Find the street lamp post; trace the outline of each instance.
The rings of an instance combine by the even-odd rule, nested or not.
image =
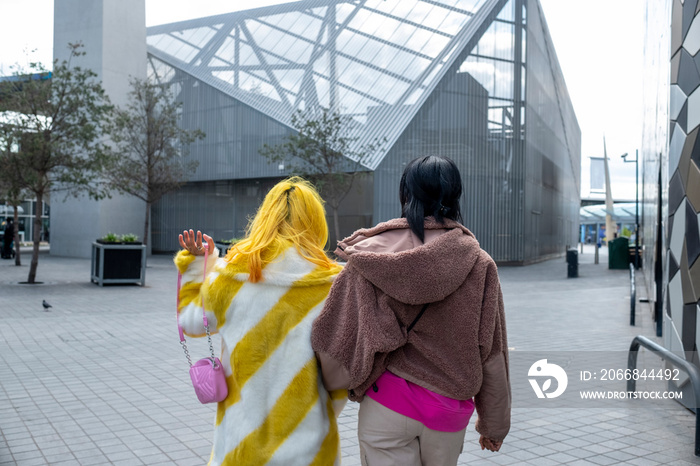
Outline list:
[[[627,153],[621,156],[625,163],[635,163],[635,269],[639,269],[639,218],[638,205],[639,201],[638,196],[638,149],[635,152],[635,158],[633,161],[627,160]]]

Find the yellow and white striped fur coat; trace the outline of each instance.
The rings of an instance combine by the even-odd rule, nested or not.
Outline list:
[[[210,327],[218,332],[222,340],[222,361],[227,377],[228,397],[218,404],[210,465],[332,465],[340,463],[339,436],[331,396],[324,388],[310,341],[312,323],[322,309],[328,292],[338,270],[323,269],[306,260],[292,246],[263,269],[261,282],[249,283],[245,265],[233,265],[218,257],[218,249],[208,259],[206,281],[202,284],[204,258],[182,250],[175,258],[176,265],[183,276],[180,297],[179,319],[185,333],[194,337],[204,336],[201,308],[204,302]],[[344,393],[334,393],[337,413],[344,403]]]

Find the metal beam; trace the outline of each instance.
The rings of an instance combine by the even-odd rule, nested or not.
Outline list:
[[[239,28],[245,33],[249,40],[248,45],[251,46],[258,59],[265,67],[263,70],[270,77],[270,82],[276,90],[283,102],[288,106],[290,111],[293,111],[284,89],[272,72],[267,72],[269,71],[267,60],[263,53],[255,42],[245,23],[239,24]]]

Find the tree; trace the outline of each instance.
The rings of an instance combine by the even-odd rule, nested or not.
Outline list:
[[[55,61],[52,73],[39,63],[30,63],[26,69],[18,65],[13,66],[13,79],[0,83],[0,110],[4,115],[1,126],[12,132],[18,143],[19,150],[10,154],[11,161],[23,169],[18,172],[20,186],[36,198],[38,209],[42,208],[44,200],[51,192],[77,196],[83,193],[96,200],[108,195],[107,188],[99,176],[105,160],[102,141],[102,125],[112,108],[95,72],[74,65],[73,61],[85,54],[81,44],[69,44],[70,54],[68,60]],[[33,227],[33,250],[27,283],[35,283],[39,254],[39,245],[42,226],[41,215],[35,215]]]
[[[292,117],[292,126],[296,129],[296,133],[288,135],[283,143],[273,146],[265,144],[259,152],[270,163],[286,162],[293,173],[303,176],[316,185],[332,212],[335,236],[336,240],[340,239],[338,211],[340,205],[352,188],[355,178],[362,175],[361,162],[371,153],[379,149],[385,141],[377,139],[360,147],[353,147],[358,138],[349,134],[355,121],[351,118],[346,119],[338,113],[324,108],[296,112]]]
[[[116,109],[108,132],[112,143],[109,148],[110,160],[106,172],[110,187],[143,200],[146,205],[143,240],[147,244],[151,206],[167,193],[180,187],[184,182],[187,173],[197,168],[197,161],[185,162],[191,143],[206,136],[199,130],[185,130],[178,125],[180,104],[176,102],[168,88],[154,83],[132,78],[130,85],[129,101],[125,108]]]

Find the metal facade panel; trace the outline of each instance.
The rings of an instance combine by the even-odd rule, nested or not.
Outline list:
[[[364,138],[387,137],[387,155],[376,160],[377,166],[358,199],[373,202],[373,211],[348,212],[345,227],[352,229],[399,216],[398,185],[405,163],[419,155],[438,154],[455,159],[464,179],[463,223],[475,233],[483,248],[499,262],[526,263],[563,250],[563,244],[576,244],[580,166],[580,132],[545,27],[538,18],[533,26],[529,24],[537,2],[525,0],[495,0],[480,4],[478,22],[468,21],[468,40],[441,61],[434,88],[421,91],[421,98],[404,104],[400,113],[389,97],[367,106],[355,124],[368,128]],[[287,175],[268,165],[257,152],[263,143],[275,145],[293,130],[270,115],[263,102],[271,101],[255,92],[245,96],[211,80],[212,64],[206,81],[192,65],[219,50],[229,35],[212,45],[217,34],[195,29],[210,26],[219,32],[233,15],[211,18],[151,29],[148,34],[178,35],[173,31],[193,29],[187,37],[208,37],[207,47],[200,46],[200,56],[189,56],[190,64],[163,61],[164,51],[148,53],[152,68],[163,82],[170,82],[183,104],[183,122],[187,127],[204,129],[209,136],[192,147],[192,154],[201,164],[183,191],[167,196],[154,210],[154,249],[166,251],[176,249],[175,238],[180,229],[203,225],[219,239],[241,235],[248,219],[262,198],[259,184],[274,183],[276,177]],[[303,2],[280,6],[274,15],[268,7],[234,18],[238,22],[266,15],[265,27],[295,29],[296,22],[313,29],[314,17],[328,18],[321,9],[333,2]],[[401,3],[379,1],[357,3],[336,11],[336,25],[368,8],[366,22],[376,13],[393,20],[401,12],[402,21],[394,23],[399,30],[408,14],[439,2],[418,0]],[[295,98],[342,99],[344,90],[351,89],[351,76],[335,76],[348,85],[335,87],[338,95],[303,80],[316,79],[320,71],[301,70]],[[262,55],[238,49],[238,72],[254,73]],[[279,63],[273,68],[268,61],[266,71],[274,73],[283,88],[294,67]],[[367,39],[390,32],[376,30],[372,33],[359,25],[346,29]],[[422,19],[428,25],[438,21],[428,9]],[[261,38],[263,52],[275,47]],[[300,4],[309,18],[298,18]],[[405,51],[394,46],[398,61]],[[336,53],[336,65],[348,57]],[[213,71],[228,70],[230,62]],[[401,76],[412,74],[410,64]],[[398,124],[391,116],[408,121]],[[296,12],[295,22],[287,15]],[[464,0],[457,5],[466,8]]]
[[[522,249],[523,135],[524,116],[522,110],[521,74],[516,77],[516,68],[524,75],[521,45],[526,20],[517,9],[521,4],[520,0],[502,1],[491,13],[416,115],[375,172],[375,221],[383,221],[400,215],[398,188],[400,177],[407,162],[418,156],[436,154],[453,158],[462,175],[464,190],[462,201],[463,223],[474,232],[482,247],[496,260],[502,262],[520,262]]]
[[[566,247],[577,244],[580,200],[580,173],[581,139],[580,131],[540,6],[538,0],[527,0],[527,53],[526,109],[527,121],[525,135],[524,221],[523,226],[524,242],[523,261],[529,262],[564,254]]]
[[[152,247],[155,252],[175,251],[179,249],[178,236],[184,229],[199,229],[210,235],[217,241],[243,237],[249,221],[254,215],[267,192],[280,178],[226,180],[189,183],[177,191],[169,193],[152,207]],[[356,229],[372,227],[373,175],[369,173],[355,181],[353,188],[338,211],[341,236],[345,237]],[[333,250],[336,243],[331,214],[327,210],[327,222],[331,226],[329,230],[329,249]]]
[[[187,73],[288,126],[295,110],[320,105],[335,110],[347,117],[347,125],[354,127],[358,147],[385,137],[388,144],[361,162],[370,169],[376,168],[400,134],[469,41],[475,31],[500,0],[459,0],[447,2],[428,0],[371,0],[349,1],[309,0],[148,28],[148,49],[150,55]],[[379,125],[369,124],[369,113],[374,113]]]
[[[152,209],[152,247],[154,251],[175,251],[179,249],[177,237],[185,229],[199,229],[210,235],[217,241],[243,237],[250,217],[257,209],[265,195],[278,179],[267,179],[263,180],[229,180],[189,183],[178,190],[167,194]]]
[[[169,84],[176,100],[182,103],[181,125],[187,129],[201,129],[206,133],[206,137],[191,144],[189,156],[200,163],[194,173],[189,174],[188,181],[197,181],[231,179],[240,179],[283,176],[288,173],[279,170],[277,165],[270,165],[258,152],[264,143],[275,145],[282,142],[285,136],[293,131],[271,118],[212,87],[194,77],[151,56],[149,60],[149,78]]]

